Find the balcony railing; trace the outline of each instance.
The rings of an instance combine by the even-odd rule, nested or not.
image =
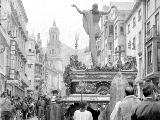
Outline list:
[[[153,27],[149,30],[147,31],[146,36],[146,42],[148,42],[151,38],[156,37],[158,37],[160,34],[159,35],[159,30],[157,29],[155,25],[153,25]]]

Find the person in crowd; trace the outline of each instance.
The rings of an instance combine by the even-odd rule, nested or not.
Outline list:
[[[145,98],[144,99],[139,106],[137,106],[131,118],[131,120],[160,120],[160,103],[154,99],[154,87],[153,83],[145,83],[143,90],[143,94]]]
[[[0,102],[1,110],[1,119],[4,120],[10,120],[12,116],[11,109],[12,111],[12,107],[10,99],[9,100],[7,92],[3,92],[5,93],[2,93],[1,98],[1,104]]]
[[[51,101],[51,105],[50,118],[52,120],[61,120],[61,104],[59,104],[59,99],[60,101],[59,96],[59,92],[57,90],[53,90],[52,93]]]
[[[45,120],[50,120],[50,106],[51,102],[49,97],[46,95],[45,98]]]
[[[92,113],[91,112],[87,110],[87,103],[85,102],[80,102],[79,106],[80,108],[80,109],[75,111],[74,114],[73,119],[76,120],[93,120]]]
[[[98,120],[98,118],[100,114],[100,109],[99,111],[97,107],[97,109],[92,109],[90,106],[90,104],[87,108],[87,110],[91,112],[93,117],[93,120]]]
[[[118,112],[113,115],[117,116],[113,118],[116,118],[118,120],[131,120],[131,116],[133,113],[133,112],[136,108],[141,102],[134,94],[134,90],[133,87],[130,86],[126,87],[125,91],[126,97],[119,103],[119,107],[115,108],[118,110],[115,112]]]
[[[102,105],[99,107],[100,113],[99,117],[98,115],[98,120],[105,120],[106,119],[105,114],[106,116],[106,105]]]
[[[22,104],[20,100],[20,97],[17,96],[15,100],[15,106],[14,104],[16,111],[16,119],[19,120],[21,119],[21,114]]]
[[[42,96],[41,95],[38,101],[38,120],[44,120],[44,112],[45,102]]]
[[[27,119],[28,106],[27,103],[27,98],[24,98],[22,105],[22,110],[23,118],[24,120]]]

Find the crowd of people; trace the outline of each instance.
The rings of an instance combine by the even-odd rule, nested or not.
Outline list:
[[[53,95],[52,98],[49,97],[45,95],[40,95],[38,98],[38,100],[33,99],[33,98],[28,96],[23,98],[18,96],[13,96],[11,97],[7,92],[3,92],[1,95],[0,100],[0,120],[28,120],[32,118],[38,118],[38,120],[52,120],[52,114],[49,113],[52,112],[54,113],[54,110],[52,110],[53,105],[52,104],[56,103],[55,100],[57,99],[58,95],[58,91],[54,90],[56,91],[52,91]],[[61,108],[61,106],[58,107]],[[58,113],[57,111],[56,115]],[[54,108],[55,110],[55,107]]]
[[[35,107],[36,105],[36,101],[30,97],[20,98],[22,97],[16,96],[10,96],[7,92],[3,92],[1,95],[0,100],[0,117],[1,115],[0,119],[3,120],[17,120],[28,119],[34,116],[35,116],[36,111]]]
[[[143,91],[144,98],[143,99],[139,99],[135,96],[133,87],[130,86],[125,88],[126,97],[122,100],[117,102],[110,116],[110,120],[160,120],[160,105],[159,96],[157,96],[154,84],[151,82],[144,84]]]
[[[0,120],[24,120],[32,118],[36,116],[37,116],[38,120],[156,120],[160,120],[160,104],[159,100],[157,96],[155,96],[155,92],[154,85],[149,83],[144,86],[143,91],[144,98],[140,99],[136,97],[134,88],[131,86],[126,87],[125,91],[126,97],[120,101],[117,102],[111,114],[107,114],[108,106],[105,106],[101,105],[94,109],[92,105],[89,103],[84,102],[76,103],[67,108],[66,108],[64,112],[62,108],[63,105],[59,102],[58,91],[52,91],[52,97],[43,96],[39,96],[38,100],[34,100],[33,98],[29,97],[21,98],[17,96],[14,96],[10,97],[7,93],[7,92],[2,93],[0,100]],[[109,119],[108,118],[107,116],[109,116]]]
[[[104,114],[102,115],[104,116],[109,116],[109,118],[105,117],[100,117],[99,111],[88,109],[88,103],[84,102],[81,102],[78,109],[76,109],[72,117],[73,120],[160,120],[160,105],[159,96],[157,96],[157,95],[154,84],[151,82],[147,83],[145,83],[143,89],[143,95],[145,96],[141,99],[136,97],[135,91],[133,87],[131,86],[129,86],[125,88],[125,92],[126,96],[122,100],[117,102],[113,110],[109,115],[106,110]],[[100,113],[102,113],[101,111]]]

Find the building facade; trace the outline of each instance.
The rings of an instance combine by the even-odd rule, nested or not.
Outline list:
[[[145,6],[146,10],[145,11],[146,15],[145,28],[145,34],[146,32],[145,39],[145,49],[146,57],[145,55],[146,61],[146,78],[148,79],[152,79],[153,83],[158,87],[160,84],[159,85],[160,71],[160,14],[160,1],[158,0],[146,0],[145,2]]]
[[[136,57],[138,73],[139,79],[143,79],[145,75],[145,55],[144,51],[146,50],[144,49],[145,41],[144,43],[145,37],[145,25],[144,27],[145,21],[145,6],[144,2],[140,0],[136,2],[131,12],[127,18],[125,22],[126,24],[126,56],[129,56]]]
[[[37,99],[40,94],[42,94],[42,88],[45,78],[45,56],[44,51],[43,51],[41,42],[40,33],[38,33],[37,38],[33,35],[30,37],[29,38],[29,39],[26,44],[27,61],[26,68],[26,72],[28,76],[29,82],[30,80],[30,85],[28,89],[27,90],[28,94],[32,95],[33,98]]]
[[[26,73],[25,72],[25,65],[27,61],[25,51],[25,44],[28,39],[28,35],[26,29],[26,24],[28,21],[28,20],[22,1],[20,0],[4,1],[5,0],[1,1],[1,3],[2,8],[1,11],[1,15],[4,20],[1,21],[1,27],[7,39],[7,41],[9,45],[9,49],[6,49],[5,58],[7,63],[5,63],[6,71],[6,79],[7,77],[6,86],[6,90],[12,95],[19,95],[24,97],[25,95],[25,88],[28,87],[29,84]]]
[[[111,10],[110,14],[107,16],[103,16],[101,25],[102,31],[101,37],[100,54],[99,63],[100,61],[101,66],[109,65],[113,65],[117,64],[118,59],[119,57],[119,53],[118,55],[117,51],[123,51],[121,54],[122,62],[126,55],[126,34],[125,21],[133,7],[134,4],[130,2],[129,3],[125,2],[112,2],[111,1],[110,6],[115,6],[116,8]],[[104,5],[104,10],[107,11],[108,11],[109,7],[105,6]]]
[[[56,24],[54,20],[53,26],[50,28],[49,33],[49,41],[47,45],[46,60],[47,58],[46,63],[46,68],[45,68],[47,76],[46,84],[47,88],[47,94],[50,94],[52,90],[55,90],[62,91],[63,87],[63,71],[64,71],[62,58],[61,57],[61,47],[62,47],[61,43],[59,39],[59,35],[60,33],[58,27],[57,28]]]

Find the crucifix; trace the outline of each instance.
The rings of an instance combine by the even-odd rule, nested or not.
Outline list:
[[[118,52],[118,57],[119,55],[118,59],[117,66],[119,69],[120,72],[122,65],[121,56],[122,52],[126,52],[125,51],[124,49],[123,51],[121,46],[118,46],[118,50],[115,51],[116,55]]]

